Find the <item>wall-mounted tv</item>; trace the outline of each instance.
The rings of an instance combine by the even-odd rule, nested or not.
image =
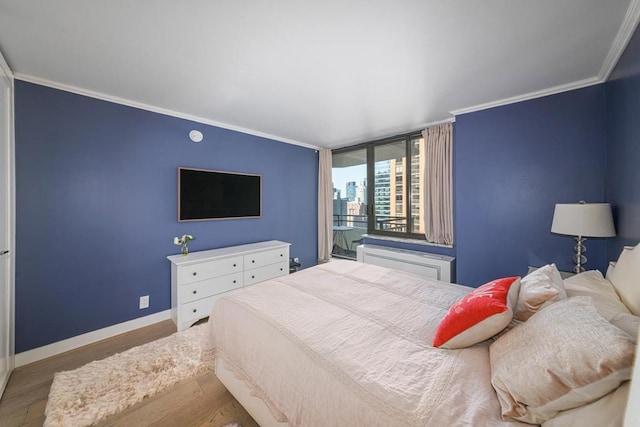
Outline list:
[[[179,167],[178,172],[178,221],[192,221],[243,218],[253,218],[261,216],[261,175]]]

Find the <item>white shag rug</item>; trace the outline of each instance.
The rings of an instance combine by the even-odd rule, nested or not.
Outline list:
[[[201,360],[201,343],[207,324],[202,324],[158,340],[128,350],[98,361],[91,362],[75,370],[55,373],[46,406],[44,427],[72,427],[89,426],[123,410],[181,381],[193,376],[205,368]]]

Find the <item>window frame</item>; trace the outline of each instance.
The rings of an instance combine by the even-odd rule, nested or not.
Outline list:
[[[412,182],[411,142],[417,138],[423,138],[421,130],[411,132],[342,148],[332,150],[332,154],[336,154],[365,149],[366,155],[367,183],[367,234],[374,235],[427,241],[425,234],[412,232],[411,190]],[[406,224],[404,232],[381,230],[375,228],[375,147],[396,142],[404,142],[406,165],[406,183],[403,193],[404,198],[403,202],[406,214]]]

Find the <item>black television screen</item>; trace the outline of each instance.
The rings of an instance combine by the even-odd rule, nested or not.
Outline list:
[[[258,175],[179,167],[178,172],[178,221],[187,221],[242,218],[261,217],[261,212],[261,175]]]

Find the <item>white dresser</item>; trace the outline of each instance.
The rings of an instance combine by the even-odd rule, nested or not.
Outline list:
[[[166,257],[171,261],[171,282],[172,316],[178,331],[186,329],[198,320],[208,316],[215,300],[221,295],[226,292],[276,277],[289,274],[289,243],[274,240],[243,245],[189,253],[185,256],[179,254]]]

